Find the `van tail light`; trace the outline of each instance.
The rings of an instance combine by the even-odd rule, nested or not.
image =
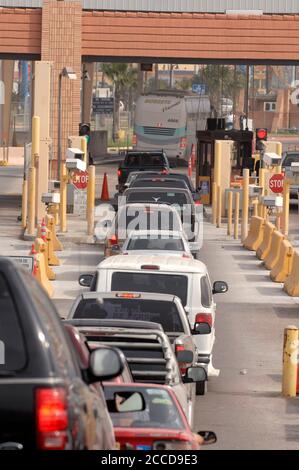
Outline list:
[[[186,137],[181,137],[180,140],[180,149],[186,149],[187,144],[187,140]]]
[[[68,440],[67,430],[69,425],[66,392],[64,388],[44,388],[36,390],[36,408],[38,449],[43,450],[65,450]]]
[[[118,169],[117,173],[118,177],[121,177],[122,175],[122,170],[120,169]]]
[[[115,235],[112,235],[110,239],[109,238],[110,246],[114,245],[117,245],[118,243],[118,239],[117,235],[113,234]]]
[[[132,139],[132,145],[137,145],[137,135],[135,134],[133,134]]]
[[[185,349],[185,347],[183,345],[177,344],[175,346],[175,354],[176,354],[180,351],[184,351]],[[185,367],[181,367],[181,364],[179,364],[180,371],[182,376],[186,374],[187,368]]]
[[[205,314],[197,313],[195,319],[195,323],[208,323],[212,329],[213,322],[213,318],[211,314]]]
[[[161,174],[166,175],[170,172],[165,168],[161,171]]]
[[[202,203],[200,200],[196,200],[198,201],[195,201],[195,206],[199,206],[203,204]]]

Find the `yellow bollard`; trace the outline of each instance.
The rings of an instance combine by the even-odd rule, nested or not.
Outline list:
[[[234,239],[238,239],[239,231],[239,219],[240,201],[240,194],[241,193],[237,192],[235,194],[235,204],[234,215],[235,213],[234,222]]]
[[[62,243],[60,241],[57,237],[56,232],[56,230],[55,219],[53,215],[46,215],[46,225],[47,227],[50,231],[52,235],[53,246],[53,250],[56,251],[62,251],[63,249]]]
[[[282,390],[282,395],[286,397],[296,397],[297,373],[297,366],[298,344],[298,328],[295,326],[288,326],[284,331],[283,356],[283,367]]]
[[[289,208],[290,198],[289,183],[285,178],[283,185],[283,203],[282,224],[282,228],[284,235],[288,235],[289,229]]]
[[[35,192],[36,178],[36,170],[33,166],[29,168],[28,193],[28,234],[31,235],[35,235],[35,198],[36,190]]]
[[[227,228],[227,235],[232,235],[232,225],[233,207],[233,193],[234,192],[230,191],[228,193],[228,209]]]
[[[28,183],[26,179],[24,177],[23,181],[22,190],[22,228],[25,229],[27,225],[27,214],[28,196]]]
[[[55,280],[56,276],[53,270],[49,267],[48,256],[48,244],[41,238],[36,238],[35,241],[35,249],[37,253],[41,253],[44,257],[45,269],[48,280]]]
[[[263,189],[262,190],[262,194],[260,195],[264,196],[265,194],[265,174],[266,170],[263,168],[262,167],[259,171],[259,187],[260,185]],[[262,203],[259,203],[259,207],[258,214],[260,217],[264,218],[265,214],[264,213],[264,207]]]
[[[258,216],[258,199],[256,199],[252,201],[253,207],[253,215],[254,217]]]
[[[81,137],[81,149],[84,153],[84,160],[87,168],[88,166],[88,155],[87,140],[85,136]]]
[[[221,188],[219,185],[217,188],[217,228],[219,228],[221,227],[221,223],[222,205],[222,199]]]
[[[66,232],[67,230],[67,219],[66,215],[67,207],[67,182],[68,180],[67,175],[67,171],[65,162],[61,162],[60,173],[60,224],[60,228],[61,232]]]
[[[249,199],[249,178],[250,176],[249,169],[244,169],[243,172],[243,193],[242,208],[242,212],[241,233],[241,241],[243,242],[246,238],[248,234],[248,221]]]
[[[95,167],[96,166],[92,165],[88,167],[88,174],[87,197],[87,234],[91,236],[92,235],[94,235],[94,227],[95,219],[94,215],[95,209],[94,211],[95,205]]]
[[[217,194],[217,183],[215,182],[213,182],[212,187],[212,221],[213,225],[216,225],[217,217],[217,199],[218,201]]]

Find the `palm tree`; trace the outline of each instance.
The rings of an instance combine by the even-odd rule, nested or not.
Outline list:
[[[102,71],[106,76],[113,84],[114,92],[114,101],[113,136],[114,141],[120,128],[120,117],[119,113],[121,96],[127,93],[129,96],[128,101],[132,100],[132,90],[136,88],[137,82],[137,70],[133,68],[131,64],[123,63],[103,63],[102,66]]]

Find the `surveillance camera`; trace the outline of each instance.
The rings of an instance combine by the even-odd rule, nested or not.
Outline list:
[[[262,204],[269,207],[283,207],[283,197],[281,196],[262,196],[261,199]]]
[[[261,195],[263,190],[263,187],[258,185],[250,184],[249,187],[249,196],[252,197],[256,197]]]
[[[50,192],[57,190],[61,189],[60,188],[60,181],[56,180],[50,180],[49,183],[49,188]]]
[[[281,161],[281,156],[277,155],[279,154],[269,152],[271,153],[265,153],[263,157],[263,160],[266,165],[271,166],[280,165]]]
[[[69,159],[77,159],[84,160],[85,154],[81,149],[75,148],[68,148],[66,152],[66,158]]]
[[[74,170],[85,171],[86,169],[86,163],[83,161],[79,159],[75,158],[69,158],[67,159],[66,160],[66,166],[68,170]]]
[[[56,192],[51,192],[53,193],[43,193],[42,196],[42,202],[46,204],[59,204],[60,202],[60,193]]]

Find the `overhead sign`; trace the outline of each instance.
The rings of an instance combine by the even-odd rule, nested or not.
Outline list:
[[[93,100],[93,113],[96,114],[112,114],[114,109],[114,99],[113,97],[105,98],[94,97]]]
[[[9,256],[9,258],[13,259],[16,263],[22,266],[23,268],[31,273],[33,272],[34,261],[33,256]]]
[[[269,180],[269,186],[270,190],[274,193],[282,193],[283,191],[283,187],[284,175],[282,174],[273,174]]]
[[[88,172],[86,171],[77,171],[73,173],[73,178],[72,182],[76,189],[80,190],[84,190],[87,188],[88,180]]]
[[[204,95],[206,91],[206,86],[203,84],[193,84],[192,87],[192,91],[200,95]]]

